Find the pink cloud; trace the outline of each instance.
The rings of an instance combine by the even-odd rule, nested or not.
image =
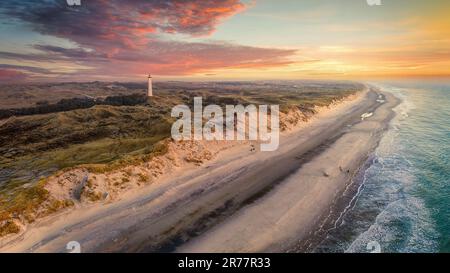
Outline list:
[[[220,42],[204,42],[192,43],[159,39],[157,33],[181,33],[195,36],[211,34],[222,21],[246,9],[246,5],[239,0],[174,0],[170,1],[156,0],[152,1],[134,0],[85,1],[82,7],[74,9],[55,1],[11,1],[4,9],[6,15],[19,19],[27,23],[37,32],[70,40],[78,44],[79,48],[66,48],[50,45],[34,45],[34,48],[40,50],[40,54],[23,55],[0,51],[0,57],[19,60],[29,60],[70,61],[92,68],[89,72],[90,76],[99,75],[145,74],[150,73],[162,75],[186,75],[211,71],[219,69],[258,68],[281,66],[291,63],[288,58],[295,54],[294,50],[252,47]],[[27,9],[24,5],[30,5]]]
[[[7,83],[11,82],[22,81],[26,79],[27,77],[27,75],[26,74],[19,71],[13,70],[4,69],[0,69],[0,83]]]

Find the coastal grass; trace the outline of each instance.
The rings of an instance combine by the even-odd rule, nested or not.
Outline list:
[[[314,106],[326,106],[362,89],[362,85],[345,83],[314,83],[303,84],[231,83],[216,84],[168,83],[158,88],[158,95],[151,98],[146,104],[133,106],[116,106],[98,105],[88,109],[81,109],[64,112],[30,116],[16,117],[0,127],[0,193],[20,185],[36,181],[57,171],[81,165],[85,165],[95,172],[104,172],[129,164],[134,164],[147,160],[157,153],[156,149],[165,149],[156,144],[170,137],[170,128],[174,119],[170,117],[171,108],[178,104],[192,105],[194,97],[201,96],[204,104],[216,104],[222,106],[229,104],[278,104],[282,112],[286,113],[295,108],[309,115],[314,114]],[[129,93],[137,92],[134,84],[102,83],[77,84],[72,83],[68,84],[57,84],[53,87],[57,90],[63,86],[69,86],[74,90],[90,90],[96,88],[95,94],[102,94],[114,87]],[[52,85],[39,85],[27,90],[27,94],[45,87],[52,89]],[[42,94],[40,90],[35,94]]]
[[[46,178],[54,173],[82,166],[92,173],[105,173],[131,165],[138,165],[167,152],[167,142],[170,138],[171,123],[175,120],[169,116],[173,105],[184,104],[192,107],[194,97],[202,96],[204,104],[230,105],[267,104],[279,104],[281,111],[286,113],[295,108],[309,115],[314,113],[314,106],[326,106],[362,89],[362,85],[350,83],[329,84],[315,83],[301,85],[285,84],[249,83],[198,84],[173,82],[157,86],[157,94],[142,105],[128,106],[116,106],[98,105],[91,108],[39,115],[15,117],[0,125],[0,237],[7,234],[20,232],[19,222],[32,222],[36,217],[49,214],[74,205],[71,200],[53,200],[45,188]],[[97,83],[85,85],[81,84],[80,90],[94,88],[97,95],[108,94],[111,90],[110,84]],[[142,86],[114,84],[124,93],[135,93]],[[26,94],[32,94],[36,89],[36,96],[43,94],[42,90],[46,85],[27,89]],[[144,184],[150,178],[143,176],[138,180]],[[88,196],[90,200],[99,200],[101,196]],[[70,83],[71,88],[78,88],[76,83]],[[16,102],[19,106],[20,101],[10,101],[11,105]],[[21,100],[20,96],[14,99]]]
[[[44,202],[48,200],[49,195],[48,191],[44,188],[45,180],[42,180],[35,185],[10,192],[6,195],[0,195],[0,237],[12,233],[17,233],[21,230],[14,220],[21,220],[29,223],[33,222],[38,213],[39,209]],[[57,209],[53,203],[49,208],[49,214],[63,206],[58,204],[58,208]]]

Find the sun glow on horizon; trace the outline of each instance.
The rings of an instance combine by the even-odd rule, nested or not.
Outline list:
[[[379,78],[450,77],[450,19],[447,15],[450,5],[449,1],[437,0],[425,1],[413,0],[406,2],[399,0],[383,1],[383,6],[370,6],[360,0],[351,0],[344,3],[329,0],[301,1],[288,0],[282,2],[270,0],[243,1],[239,0],[213,1],[206,2],[197,0],[174,1],[170,9],[167,3],[136,1],[132,3],[120,1],[96,2],[80,7],[80,11],[58,5],[58,0],[41,2],[8,0],[0,6],[0,34],[8,39],[0,40],[0,82],[30,81],[67,81],[83,79],[88,80],[140,80],[141,75],[149,73],[161,78],[219,80],[326,78],[340,79]]]

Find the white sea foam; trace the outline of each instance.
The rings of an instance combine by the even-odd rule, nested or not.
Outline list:
[[[389,202],[378,215],[369,228],[359,234],[346,250],[346,252],[367,252],[366,245],[372,241],[376,241],[381,245],[382,251],[389,252],[395,251],[404,252],[427,252],[436,250],[437,246],[433,237],[437,236],[430,213],[423,200],[410,194],[411,188],[415,187],[417,183],[414,173],[414,166],[405,156],[404,140],[399,138],[399,133],[405,120],[409,117],[409,113],[415,109],[415,105],[408,98],[408,90],[376,84],[381,90],[390,92],[401,99],[401,103],[394,109],[397,115],[390,123],[390,128],[383,137],[375,153],[377,159],[375,163],[367,169],[363,177],[366,191],[370,195],[368,200],[361,200],[368,205],[376,206],[380,201]]]
[[[366,247],[369,242],[375,241],[380,244],[382,252],[391,252],[395,251],[402,252],[429,252],[436,251],[437,245],[434,241],[427,238],[432,237],[437,237],[428,211],[422,200],[409,195],[407,198],[397,200],[392,202],[382,211],[378,214],[373,224],[365,231],[358,236],[350,245],[346,252],[365,252]],[[410,226],[406,229],[404,226]]]

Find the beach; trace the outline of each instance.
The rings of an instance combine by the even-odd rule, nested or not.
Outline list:
[[[280,252],[292,249],[308,251],[308,245],[314,243],[311,239],[320,233],[321,227],[334,221],[341,212],[340,197],[346,194],[367,159],[376,147],[394,114],[392,110],[400,101],[393,96],[372,87],[358,98],[335,107],[331,110],[319,114],[308,124],[282,135],[279,149],[274,152],[251,151],[250,147],[238,145],[222,152],[215,158],[196,168],[180,168],[162,177],[159,182],[137,190],[125,193],[119,201],[109,204],[96,204],[40,219],[28,227],[20,236],[0,240],[0,252],[66,252],[67,243],[74,240],[80,243],[82,252],[247,252]]]
[[[398,102],[391,94],[382,94],[388,103],[366,113],[373,113],[372,118],[362,121],[351,126],[324,150],[310,160],[262,199],[248,206],[230,219],[203,235],[180,247],[177,251],[185,252],[281,252],[289,250],[302,251],[307,250],[316,235],[320,234],[322,228],[337,218],[340,212],[334,208],[353,182],[361,168],[371,152],[375,149],[388,122],[392,117],[391,107],[395,106]]]

